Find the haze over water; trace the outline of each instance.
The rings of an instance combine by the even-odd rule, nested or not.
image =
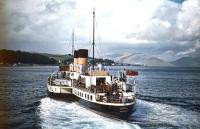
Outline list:
[[[199,124],[200,122],[200,93],[199,95],[200,87],[200,68],[182,68],[160,67],[127,67],[130,69],[138,70],[139,75],[137,80],[138,84],[136,88],[137,92],[137,100],[136,111],[132,113],[128,120],[124,121],[104,116],[83,107],[76,101],[71,101],[66,98],[61,99],[49,97],[47,94],[47,89],[46,85],[48,76],[54,71],[57,70],[57,67],[49,66],[38,66],[36,67],[22,67],[0,68],[0,91],[4,90],[7,97],[1,97],[1,102],[7,103],[9,109],[5,110],[1,109],[1,112],[8,113],[9,115],[8,119],[9,127],[18,129],[27,128],[42,128],[46,129],[53,128],[80,129],[84,128],[89,129],[99,128],[108,129],[151,128],[200,128]],[[123,67],[109,67],[109,71],[114,74]]]

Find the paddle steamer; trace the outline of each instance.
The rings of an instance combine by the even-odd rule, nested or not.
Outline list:
[[[118,72],[118,76],[111,75],[108,71],[104,69],[104,67],[100,64],[97,66],[95,66],[94,59],[95,32],[95,11],[93,11],[93,47],[92,66],[88,62],[88,50],[84,49],[74,50],[73,52],[74,60],[72,64],[65,66],[60,66],[58,71],[53,73],[48,79],[48,83],[47,85],[49,93],[54,94],[60,94],[71,95],[78,98],[80,104],[93,110],[111,115],[116,116],[122,119],[126,119],[131,115],[135,108],[134,108],[136,103],[135,92],[136,77],[138,74],[138,72],[132,70],[128,70],[124,69]]]

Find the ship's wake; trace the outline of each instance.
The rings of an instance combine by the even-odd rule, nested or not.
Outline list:
[[[199,122],[199,113],[194,111],[189,111],[185,109],[171,105],[163,104],[154,102],[150,102],[142,100],[137,100],[136,111],[131,115],[127,121],[109,118],[98,114],[81,106],[76,102],[70,102],[57,100],[52,98],[47,97],[42,99],[41,98],[41,102],[38,108],[38,112],[37,112],[40,117],[41,121],[41,128],[66,128],[75,129],[80,128],[80,129],[84,128],[91,129],[95,128],[110,129],[129,129],[147,128],[152,126],[156,128],[177,127],[185,128],[190,127],[199,128],[195,126],[197,126]]]
[[[136,110],[129,118],[128,122],[138,123],[140,126],[145,127],[152,127],[152,125],[155,127],[159,128],[161,127],[166,128],[164,127],[187,128],[191,127],[198,128],[196,127],[198,124],[200,119],[199,118],[200,113],[195,111],[188,110],[179,106],[170,105],[156,102],[151,102],[143,100],[139,100],[139,98],[137,101]]]
[[[48,97],[42,99],[40,104],[38,108],[38,115],[40,116],[41,120],[41,127],[45,129],[54,128],[76,129],[92,129],[96,128],[109,129],[140,129],[140,127],[136,124],[131,124],[126,122],[126,121],[108,118],[107,118],[96,113],[81,106],[76,102],[69,102],[56,100]]]

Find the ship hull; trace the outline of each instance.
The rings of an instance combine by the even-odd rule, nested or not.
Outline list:
[[[65,100],[71,100],[76,101],[77,99],[74,95],[73,93],[72,95],[72,87],[66,87],[60,86],[48,85],[47,83],[48,96],[55,98],[68,98]]]
[[[62,93],[50,92],[48,90],[48,96],[52,98],[64,101],[76,101],[79,99],[73,94]]]
[[[68,95],[72,94],[72,87],[58,86],[52,85],[48,85],[47,83],[47,88],[49,93],[60,94],[64,94]]]
[[[48,92],[48,96],[61,97],[65,98],[63,97],[70,97],[68,98],[74,97],[74,98],[76,97],[72,94],[66,94],[60,93]]]
[[[84,100],[84,99],[79,98],[79,103],[85,107],[86,107],[93,110],[93,111],[97,111],[99,113],[109,117],[114,117],[122,119],[128,119],[128,118],[135,110],[135,103],[134,103],[130,105],[117,106],[109,105],[104,105],[97,103],[92,102]]]

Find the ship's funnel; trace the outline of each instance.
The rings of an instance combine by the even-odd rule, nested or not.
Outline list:
[[[79,71],[80,73],[84,73],[87,72],[88,66],[88,49],[79,49],[78,54],[78,59]]]
[[[74,64],[78,64],[78,51],[76,49],[74,52]]]
[[[74,60],[73,71],[77,71],[78,69],[78,50],[75,50],[74,53]]]

